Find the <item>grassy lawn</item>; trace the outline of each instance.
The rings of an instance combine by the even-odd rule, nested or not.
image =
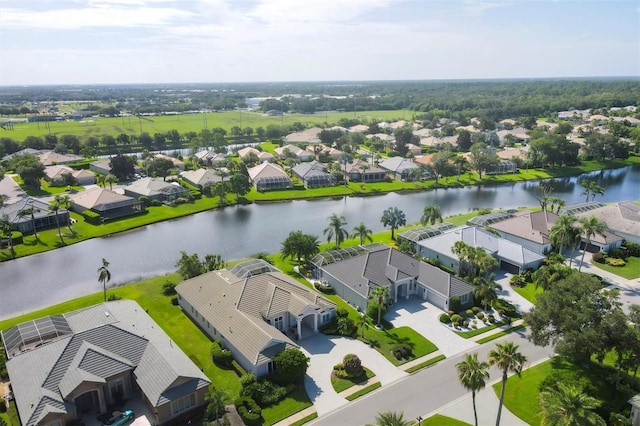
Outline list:
[[[573,374],[590,385],[589,393],[596,398],[617,409],[624,410],[628,408],[627,400],[636,393],[631,389],[624,390],[623,388],[616,390],[615,385],[606,380],[615,375],[615,370],[608,366],[604,366],[593,362],[585,366],[576,365],[561,357],[556,357],[523,371],[521,377],[513,376],[508,379],[505,394],[505,406],[514,414],[529,424],[536,426],[541,424],[540,408],[537,402],[539,395],[539,385],[547,376]],[[501,387],[500,382],[493,386],[494,390],[499,398]]]
[[[420,425],[423,426],[470,426],[470,424],[461,421],[453,418],[437,414],[421,421]]]
[[[318,417],[317,413],[313,413],[291,424],[291,426],[301,426],[317,418]]]
[[[632,280],[640,277],[640,258],[636,257],[629,257],[625,259],[626,265],[622,267],[614,267],[606,264],[602,264],[595,262],[591,264],[601,269],[606,271],[617,275],[626,279]]]
[[[367,327],[364,333],[364,339],[359,331],[358,335],[358,339],[373,347],[392,363],[397,366],[401,365],[407,362],[438,350],[437,346],[409,327],[405,327],[393,328],[388,322],[383,330],[376,330],[374,326]],[[412,355],[409,359],[403,360],[398,360],[393,356],[392,351],[393,347],[400,343],[407,343],[412,349]]]
[[[380,382],[376,382],[349,395],[345,398],[349,401],[352,401],[381,387],[382,386]]]
[[[508,329],[477,340],[477,344],[482,344],[491,341],[508,334],[524,329],[526,326],[526,324],[521,324],[516,326],[515,326]]]
[[[534,304],[536,304],[536,298],[537,294],[542,293],[544,290],[540,287],[536,287],[533,283],[529,283],[523,287],[513,286],[512,289],[529,301]]]
[[[10,422],[8,414],[4,413],[0,413],[0,420],[4,421],[5,424],[11,426],[12,426]]]
[[[283,400],[276,404],[262,409],[262,416],[264,419],[264,425],[272,425],[312,405],[303,386],[290,394]]]
[[[454,332],[458,335],[466,339],[485,333],[489,331],[497,328],[506,324],[504,321],[500,321],[493,324],[484,326],[480,328],[474,330],[461,332]]]
[[[375,373],[368,369],[369,368],[364,367],[364,371],[359,377],[350,379],[340,378],[336,377],[332,372],[331,377],[331,383],[335,391],[339,393],[356,385],[374,377],[375,377]]]
[[[442,360],[446,359],[446,355],[439,355],[426,361],[422,363],[415,365],[411,367],[406,370],[405,371],[410,374],[432,365]]]

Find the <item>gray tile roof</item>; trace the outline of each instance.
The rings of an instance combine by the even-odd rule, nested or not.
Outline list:
[[[169,401],[159,395],[170,393],[176,396],[179,392],[174,388],[191,381],[191,387],[203,387],[209,385],[209,380],[144,311],[136,302],[123,300],[110,302],[64,315],[74,334],[68,336],[14,356],[7,364],[19,412],[24,424],[36,424],[49,412],[65,413],[71,408],[62,399],[84,382],[104,383],[106,379],[116,374],[133,369],[137,379],[144,382],[140,387],[149,401],[158,401],[158,405]],[[143,360],[154,359],[154,368],[147,368]],[[149,386],[150,382],[160,385]],[[138,372],[141,363],[143,368]]]
[[[550,243],[549,237],[549,233],[558,216],[554,213],[550,212],[537,211],[539,212],[524,212],[516,213],[515,217],[508,219],[489,225],[493,229],[525,239],[536,243],[545,245]]]
[[[386,169],[395,173],[400,173],[405,170],[410,169],[415,169],[419,167],[417,164],[410,160],[402,157],[392,157],[383,160],[379,162],[379,166],[384,169]]]

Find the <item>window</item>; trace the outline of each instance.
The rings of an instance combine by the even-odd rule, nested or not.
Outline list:
[[[196,397],[195,393],[192,393],[179,399],[171,402],[171,409],[172,415],[176,415],[185,411],[196,405]]]
[[[111,397],[114,401],[118,401],[122,399],[124,396],[124,382],[123,378],[119,378],[114,380],[109,383],[109,387],[111,395]]]
[[[276,371],[276,365],[274,361],[270,361],[268,364],[268,373],[272,373]]]
[[[322,324],[326,324],[330,322],[331,318],[331,313],[324,313],[322,316]]]
[[[469,299],[468,301],[469,295],[467,294],[463,294],[460,298],[460,302],[463,304],[468,303]]]
[[[274,318],[273,323],[274,327],[281,331],[285,330],[284,329],[284,320],[282,316],[281,316]]]

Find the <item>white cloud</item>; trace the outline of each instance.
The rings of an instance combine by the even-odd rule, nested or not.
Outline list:
[[[483,15],[487,11],[493,9],[504,7],[509,5],[511,3],[504,2],[500,2],[494,1],[494,2],[478,0],[464,0],[462,10],[466,15],[477,16]]]

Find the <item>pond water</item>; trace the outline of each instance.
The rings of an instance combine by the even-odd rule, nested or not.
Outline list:
[[[175,271],[175,264],[181,251],[200,254],[219,253],[226,260],[248,257],[260,252],[276,252],[290,231],[297,230],[317,235],[324,242],[323,230],[327,225],[327,218],[333,213],[345,216],[350,231],[361,221],[374,232],[384,230],[380,218],[384,209],[394,206],[405,212],[408,223],[418,223],[425,205],[438,204],[444,217],[482,208],[513,208],[538,205],[539,181],[508,184],[490,185],[428,191],[404,194],[390,193],[385,195],[365,197],[341,197],[337,199],[308,200],[229,207],[151,225],[135,230],[108,237],[94,239],[45,253],[0,263],[0,319],[101,290],[97,272],[103,257],[110,262],[111,286]],[[612,202],[638,199],[640,184],[640,166],[630,166],[624,168],[594,172],[575,177],[551,180],[555,195],[562,198],[569,204],[586,201],[579,183],[584,178],[594,179],[605,188],[605,196],[598,196],[596,201]]]

